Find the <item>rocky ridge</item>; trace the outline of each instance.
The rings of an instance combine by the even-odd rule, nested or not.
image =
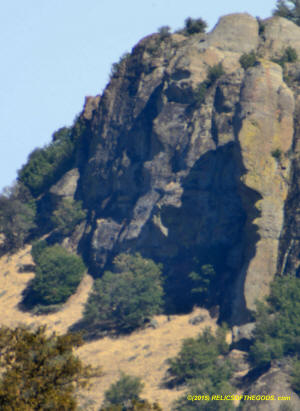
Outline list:
[[[139,252],[163,263],[172,288],[172,282],[184,282],[192,268],[190,261],[197,256],[216,254],[222,267],[219,271],[216,286],[221,315],[233,324],[248,322],[255,307],[255,301],[268,293],[270,283],[276,272],[297,267],[299,244],[296,234],[295,214],[292,210],[298,191],[295,184],[291,183],[297,173],[297,117],[299,102],[297,86],[286,84],[281,66],[271,60],[280,57],[287,46],[294,47],[300,56],[300,28],[286,19],[275,17],[263,21],[263,31],[256,19],[247,14],[234,14],[222,17],[212,32],[185,37],[179,33],[162,38],[158,33],[145,38],[134,47],[131,54],[122,60],[102,96],[87,98],[81,117],[86,129],[78,154],[76,168],[64,176],[50,191],[59,196],[69,196],[82,199],[86,208],[90,209],[88,221],[74,235],[74,245],[85,252],[93,273],[97,276],[116,254],[123,251]],[[209,69],[221,62],[225,73],[208,87],[204,97],[199,96],[199,87],[207,78]],[[240,55],[254,51],[260,56],[254,66],[244,70],[239,63]],[[175,291],[173,296],[186,310],[187,300],[182,289]],[[287,66],[296,78],[300,69],[298,62]],[[271,153],[277,150],[282,154],[278,160]]]

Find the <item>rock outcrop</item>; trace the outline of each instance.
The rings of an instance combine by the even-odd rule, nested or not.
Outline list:
[[[291,231],[296,230],[295,220],[300,221],[291,210],[299,191],[295,184],[291,189],[291,176],[298,181],[298,156],[291,155],[294,149],[298,152],[296,124],[299,102],[297,87],[287,83],[280,65],[270,60],[281,56],[286,46],[294,47],[300,55],[300,28],[285,19],[274,17],[263,22],[265,30],[260,30],[257,20],[247,14],[234,14],[221,18],[211,33],[186,37],[180,34],[165,36],[155,34],[144,39],[118,65],[118,69],[101,97],[89,97],[80,118],[86,129],[86,139],[79,144],[84,154],[78,153],[79,178],[74,170],[50,190],[60,196],[71,195],[80,196],[89,212],[89,217],[79,244],[84,251],[94,274],[99,275],[116,254],[123,251],[140,252],[145,256],[163,263],[169,294],[179,310],[189,308],[189,295],[186,291],[188,274],[195,269],[195,261],[206,264],[216,261],[215,303],[220,305],[220,315],[235,324],[242,324],[249,321],[256,301],[268,293],[270,284],[276,272],[287,266],[295,265],[290,259],[299,252],[300,242],[295,237],[292,247],[289,241]],[[245,70],[239,63],[240,56],[253,50],[259,55],[256,64]],[[224,71],[218,78],[210,78],[211,69],[221,63]],[[295,62],[287,65],[295,77],[300,69]]]
[[[243,410],[250,411],[254,410],[267,411],[294,410],[299,409],[300,405],[300,398],[290,387],[290,379],[291,365],[287,363],[287,364],[278,361],[273,363],[269,371],[256,380],[244,394],[245,397],[250,399],[244,401]]]

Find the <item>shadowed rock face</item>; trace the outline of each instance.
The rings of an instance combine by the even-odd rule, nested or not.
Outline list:
[[[190,299],[188,274],[195,268],[195,260],[204,264],[213,262],[217,273],[215,285],[215,302],[221,306],[221,317],[238,324],[249,320],[256,300],[268,293],[270,283],[286,250],[284,217],[292,163],[288,154],[293,145],[295,103],[299,91],[286,85],[282,77],[282,68],[268,59],[278,55],[280,46],[276,36],[282,25],[288,37],[288,45],[298,48],[298,39],[292,36],[298,27],[278,17],[268,19],[263,37],[259,37],[257,20],[246,14],[234,14],[222,18],[211,33],[187,37],[177,34],[162,39],[156,34],[143,39],[133,50],[131,56],[122,61],[101,98],[88,98],[81,117],[85,122],[88,137],[84,149],[87,160],[78,164],[80,176],[76,187],[90,213],[87,226],[80,243],[86,252],[95,275],[99,275],[116,254],[123,251],[138,252],[164,264],[170,304],[181,310],[190,309],[194,301]],[[210,67],[222,62],[225,73],[206,89],[203,96],[199,95],[199,85],[206,80]],[[245,71],[239,64],[241,54],[252,50],[260,51],[261,57],[255,65]],[[280,159],[273,157],[271,153],[278,150],[282,153]]]

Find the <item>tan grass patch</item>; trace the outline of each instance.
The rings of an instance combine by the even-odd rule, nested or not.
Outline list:
[[[89,391],[82,391],[81,402],[84,410],[98,411],[104,397],[104,393],[112,383],[118,380],[120,371],[141,377],[145,385],[142,396],[152,402],[159,401],[164,411],[171,410],[171,404],[184,393],[184,389],[178,390],[170,390],[163,387],[162,383],[168,367],[166,360],[176,355],[180,349],[183,338],[196,337],[207,325],[216,330],[216,324],[206,310],[197,308],[191,314],[171,316],[170,321],[166,315],[155,316],[158,323],[158,329],[148,328],[117,339],[106,337],[84,345],[76,351],[84,363],[103,367],[104,376],[93,380]],[[19,310],[18,305],[22,299],[22,292],[33,277],[35,273],[18,273],[18,266],[32,263],[30,251],[31,247],[29,246],[10,257],[4,256],[0,259],[0,302],[1,324],[13,328],[18,325],[23,324],[35,326],[45,324],[48,330],[57,332],[58,334],[65,333],[69,327],[81,318],[84,304],[92,287],[93,281],[91,275],[85,275],[76,293],[64,305],[62,310],[57,313],[36,316]],[[201,313],[206,319],[199,325],[193,325],[189,323],[189,319]],[[89,400],[94,402],[93,406],[88,407]]]

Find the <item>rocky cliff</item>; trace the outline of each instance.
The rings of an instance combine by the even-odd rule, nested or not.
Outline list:
[[[298,198],[300,192],[299,131],[298,123],[300,90],[297,82],[300,75],[300,63],[286,63],[284,71],[278,62],[287,46],[293,47],[300,57],[300,28],[286,19],[273,17],[260,23],[248,14],[234,14],[222,17],[211,33],[186,37],[179,33],[170,35],[155,34],[143,39],[120,62],[102,96],[88,97],[79,119],[84,129],[77,152],[75,167],[62,177],[50,190],[52,195],[80,199],[89,211],[87,220],[78,227],[72,238],[65,240],[69,247],[78,247],[85,256],[94,275],[98,277],[117,253],[139,251],[142,255],[163,263],[170,310],[183,311],[192,308],[187,284],[188,275],[199,264],[213,263],[217,274],[214,286],[214,302],[220,306],[221,319],[226,319],[235,325],[249,321],[257,299],[268,293],[270,283],[276,272],[298,270],[300,245],[298,233],[300,226]],[[257,55],[257,62],[249,68],[241,68],[240,57],[252,51]],[[220,67],[224,69],[213,79],[212,68]]]

